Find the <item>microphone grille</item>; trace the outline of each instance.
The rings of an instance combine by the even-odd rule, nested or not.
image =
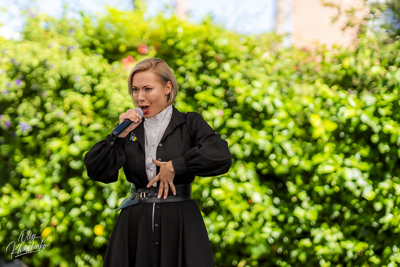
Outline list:
[[[144,114],[142,110],[143,109],[137,108],[133,109],[136,111],[141,118],[143,118]]]

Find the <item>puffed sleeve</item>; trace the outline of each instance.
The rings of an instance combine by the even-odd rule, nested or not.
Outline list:
[[[182,175],[187,174],[199,176],[214,176],[223,174],[228,172],[232,162],[230,153],[227,142],[221,138],[221,136],[214,131],[202,117],[200,114],[192,112],[187,114],[187,121],[194,147],[187,151],[182,157],[174,159],[172,161],[176,175]]]
[[[101,141],[97,143],[85,154],[84,161],[87,171],[89,177],[94,180],[105,183],[109,183],[114,182],[118,180],[118,174],[119,170],[125,163],[125,153],[123,145],[127,138],[118,138],[113,142],[111,135],[108,135],[105,140]]]

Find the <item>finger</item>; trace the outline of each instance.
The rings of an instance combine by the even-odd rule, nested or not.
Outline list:
[[[128,118],[132,121],[138,123],[141,118],[138,113],[138,112],[133,109],[128,109],[126,113],[128,114]]]
[[[122,113],[119,118],[119,123],[121,123],[126,119],[128,118],[128,114],[126,113]]]
[[[159,180],[158,174],[157,176],[156,176],[147,184],[147,188],[150,188],[153,184]]]
[[[164,188],[164,184],[161,180],[160,182],[159,190],[158,194],[158,198],[162,198],[161,197],[163,193]]]
[[[127,112],[129,115],[129,119],[134,122],[138,121],[137,120],[137,116],[136,112],[131,109],[130,108]]]
[[[134,129],[135,128],[143,121],[139,118],[135,120],[135,122],[131,125]]]
[[[153,158],[152,160],[154,164],[160,167],[161,167],[162,164],[163,166],[163,162],[161,162]]]
[[[133,120],[137,123],[140,123],[142,121],[142,117],[137,113],[139,112],[134,111],[135,115],[133,116],[135,116],[135,120]]]
[[[141,122],[141,118],[140,117],[130,116],[129,119],[135,124],[139,124]]]
[[[134,114],[139,117],[140,117],[139,113],[135,110],[133,109],[131,109]]]
[[[165,183],[164,181],[165,186],[164,187],[164,198],[165,200],[168,196],[168,194],[169,188],[168,183]]]
[[[132,121],[133,121],[137,118],[131,115],[133,114],[128,113],[130,112],[128,111],[126,112],[121,114],[119,118],[119,123],[121,123],[125,120],[128,119]]]
[[[176,195],[176,189],[172,181],[171,182],[170,180],[169,185],[173,193],[173,195]]]

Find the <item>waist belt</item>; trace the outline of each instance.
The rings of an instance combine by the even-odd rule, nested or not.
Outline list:
[[[167,199],[164,199],[163,196],[161,198],[157,198],[159,190],[159,187],[143,188],[136,190],[135,184],[131,183],[130,192],[129,196],[124,200],[116,211],[123,209],[127,207],[141,203],[164,203],[184,201],[192,199],[191,194],[191,184],[187,184],[175,185],[176,191],[176,195],[173,195],[172,190],[169,190]]]

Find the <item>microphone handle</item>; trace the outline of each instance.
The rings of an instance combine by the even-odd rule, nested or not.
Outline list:
[[[117,126],[112,132],[111,134],[114,140],[117,136],[118,136],[126,129],[131,125],[134,123],[134,122],[128,119],[125,119],[123,122],[118,125]],[[136,113],[143,119],[143,113],[142,109],[138,108],[135,108]]]
[[[125,120],[121,123],[113,130],[111,134],[113,137],[117,137],[126,129],[132,124],[134,123],[134,122],[128,119]]]

